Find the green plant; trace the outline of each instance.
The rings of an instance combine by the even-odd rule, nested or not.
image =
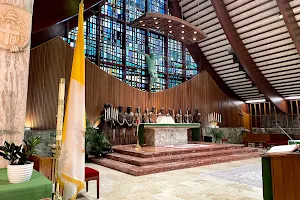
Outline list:
[[[8,160],[11,165],[23,165],[27,163],[30,156],[31,156],[35,153],[35,149],[36,147],[40,142],[40,138],[32,138],[31,140],[27,141],[24,140],[24,144],[18,146],[13,143],[9,144],[6,140],[3,146],[0,146],[0,156],[7,160]]]
[[[86,127],[85,142],[86,152],[97,157],[102,155],[106,153],[111,151],[111,145],[109,141],[106,137],[104,133],[99,130],[98,130],[91,126],[90,120],[86,119]]]
[[[218,128],[212,128],[209,133],[209,135],[212,135],[215,141],[216,142],[217,142],[221,141],[224,135],[222,130]]]

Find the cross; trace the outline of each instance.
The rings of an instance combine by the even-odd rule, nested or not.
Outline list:
[[[20,32],[12,30],[11,31],[11,27],[10,24],[6,24],[6,25],[5,29],[4,29],[0,27],[0,32],[6,33],[5,34],[5,39],[4,44],[9,45],[9,42],[10,34],[13,34],[19,36],[20,34]]]

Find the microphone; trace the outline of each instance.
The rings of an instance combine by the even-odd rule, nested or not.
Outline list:
[[[282,132],[284,132],[285,135],[291,140],[292,140],[292,141],[295,145],[296,143],[293,138],[291,138],[289,134],[283,130],[283,129],[278,123],[278,121],[274,121],[275,124],[280,128]]]

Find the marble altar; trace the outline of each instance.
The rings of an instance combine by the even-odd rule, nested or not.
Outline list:
[[[160,146],[175,145],[179,145],[188,144],[188,137],[187,135],[188,129],[195,128],[199,128],[201,124],[197,123],[192,123],[188,124],[184,123],[178,123],[176,124],[143,124],[144,130],[144,143],[148,146]]]

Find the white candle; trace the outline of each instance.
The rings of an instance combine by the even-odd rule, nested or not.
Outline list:
[[[118,115],[119,111],[117,109],[117,113],[116,118],[118,121]]]
[[[221,115],[220,116],[220,122],[222,122]]]
[[[105,107],[104,112],[105,110],[104,116],[105,121],[107,118],[107,109]]]
[[[57,120],[57,124],[56,139],[57,141],[61,141],[62,139],[63,120],[64,110],[64,106],[65,88],[65,79],[63,78],[61,78],[59,83],[58,100]]]

